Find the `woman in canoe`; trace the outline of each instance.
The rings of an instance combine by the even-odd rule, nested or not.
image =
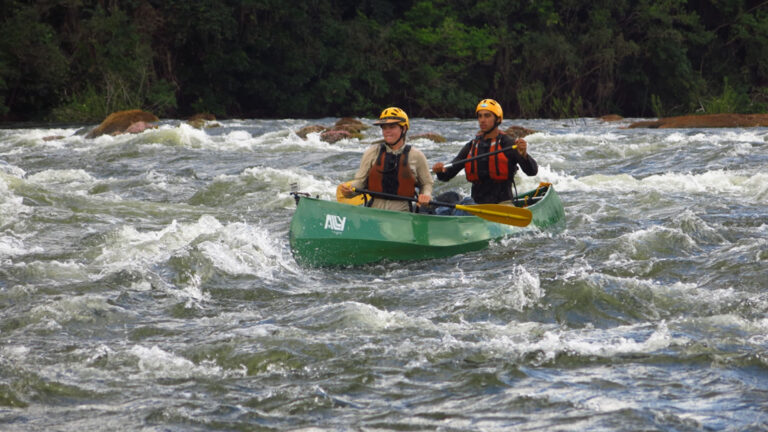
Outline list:
[[[431,199],[433,182],[426,158],[421,151],[405,144],[407,132],[410,126],[408,116],[401,108],[390,107],[383,110],[378,120],[374,124],[381,127],[384,143],[372,145],[364,152],[358,169],[353,180],[339,185],[339,190],[345,197],[350,198],[356,195],[355,189],[363,189],[411,198],[418,196],[418,206],[427,205]],[[393,200],[376,197],[368,201],[371,207],[380,209],[402,211],[412,211],[412,202],[404,200]]]
[[[514,176],[519,166],[526,175],[533,176],[538,172],[538,164],[527,152],[527,142],[521,138],[515,140],[498,129],[503,119],[503,112],[499,103],[492,99],[484,99],[477,104],[476,111],[480,132],[460,150],[448,167],[440,162],[433,165],[432,170],[440,181],[448,181],[454,177],[464,168],[467,179],[472,183],[471,198],[477,204],[495,203],[510,204],[513,197]],[[462,163],[464,160],[503,149],[509,149],[484,158],[480,158]],[[465,200],[463,204],[472,203]]]

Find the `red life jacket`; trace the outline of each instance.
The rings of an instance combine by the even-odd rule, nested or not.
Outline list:
[[[492,181],[502,183],[510,180],[509,164],[509,160],[504,151],[490,156],[465,163],[464,168],[467,180],[471,182],[476,183],[481,181],[478,168],[479,163],[487,165],[489,176]],[[477,136],[473,141],[466,158],[478,156],[479,145],[483,136]],[[504,133],[500,132],[494,143],[490,147],[489,152],[491,152],[502,149],[501,142]]]
[[[369,171],[368,180],[368,189],[373,191],[410,197],[416,196],[416,179],[408,164],[408,156],[411,149],[410,145],[405,146],[403,152],[399,154],[387,152],[384,144],[382,144],[376,161]]]

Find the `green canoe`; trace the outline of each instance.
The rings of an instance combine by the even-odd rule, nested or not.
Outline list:
[[[562,202],[552,186],[544,183],[536,189],[520,195],[516,201],[519,206],[526,201],[532,214],[532,223],[524,228],[487,221],[475,216],[446,216],[381,210],[312,198],[296,194],[297,208],[292,219],[289,236],[292,253],[297,263],[307,266],[340,266],[359,265],[384,260],[418,260],[445,257],[486,248],[492,240],[528,231],[535,228],[541,229],[564,224],[565,216]]]

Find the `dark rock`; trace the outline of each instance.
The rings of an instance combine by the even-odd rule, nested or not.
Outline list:
[[[437,143],[442,143],[446,142],[446,138],[436,133],[421,133],[423,134],[419,134],[413,135],[409,138],[412,139],[417,139],[421,138],[430,140]]]
[[[155,115],[141,110],[128,110],[126,111],[119,111],[111,114],[98,126],[87,134],[85,138],[95,138],[104,134],[115,135],[127,132],[129,128],[136,123],[144,122],[145,124],[160,121]],[[147,129],[140,124],[133,129],[141,131]]]
[[[327,128],[326,127],[319,125],[309,125],[311,126],[306,126],[302,128],[295,133],[301,138],[305,140],[310,133],[326,132]]]
[[[533,134],[539,131],[529,129],[519,126],[511,126],[505,130],[504,133],[510,136],[515,139],[519,138],[523,138],[528,135]]]

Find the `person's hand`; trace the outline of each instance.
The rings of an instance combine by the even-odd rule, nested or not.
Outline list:
[[[433,165],[432,170],[435,173],[441,173],[445,171],[444,165],[442,162],[438,162]]]
[[[519,154],[523,157],[526,157],[527,153],[527,143],[523,138],[519,138],[515,140],[515,145],[517,146],[517,150]]]
[[[349,183],[342,183],[339,187],[339,189],[344,197],[349,198],[350,198],[356,195],[356,193],[353,189]]]
[[[418,205],[420,206],[424,206],[429,205],[429,204],[431,200],[431,195],[421,194],[418,197]]]

